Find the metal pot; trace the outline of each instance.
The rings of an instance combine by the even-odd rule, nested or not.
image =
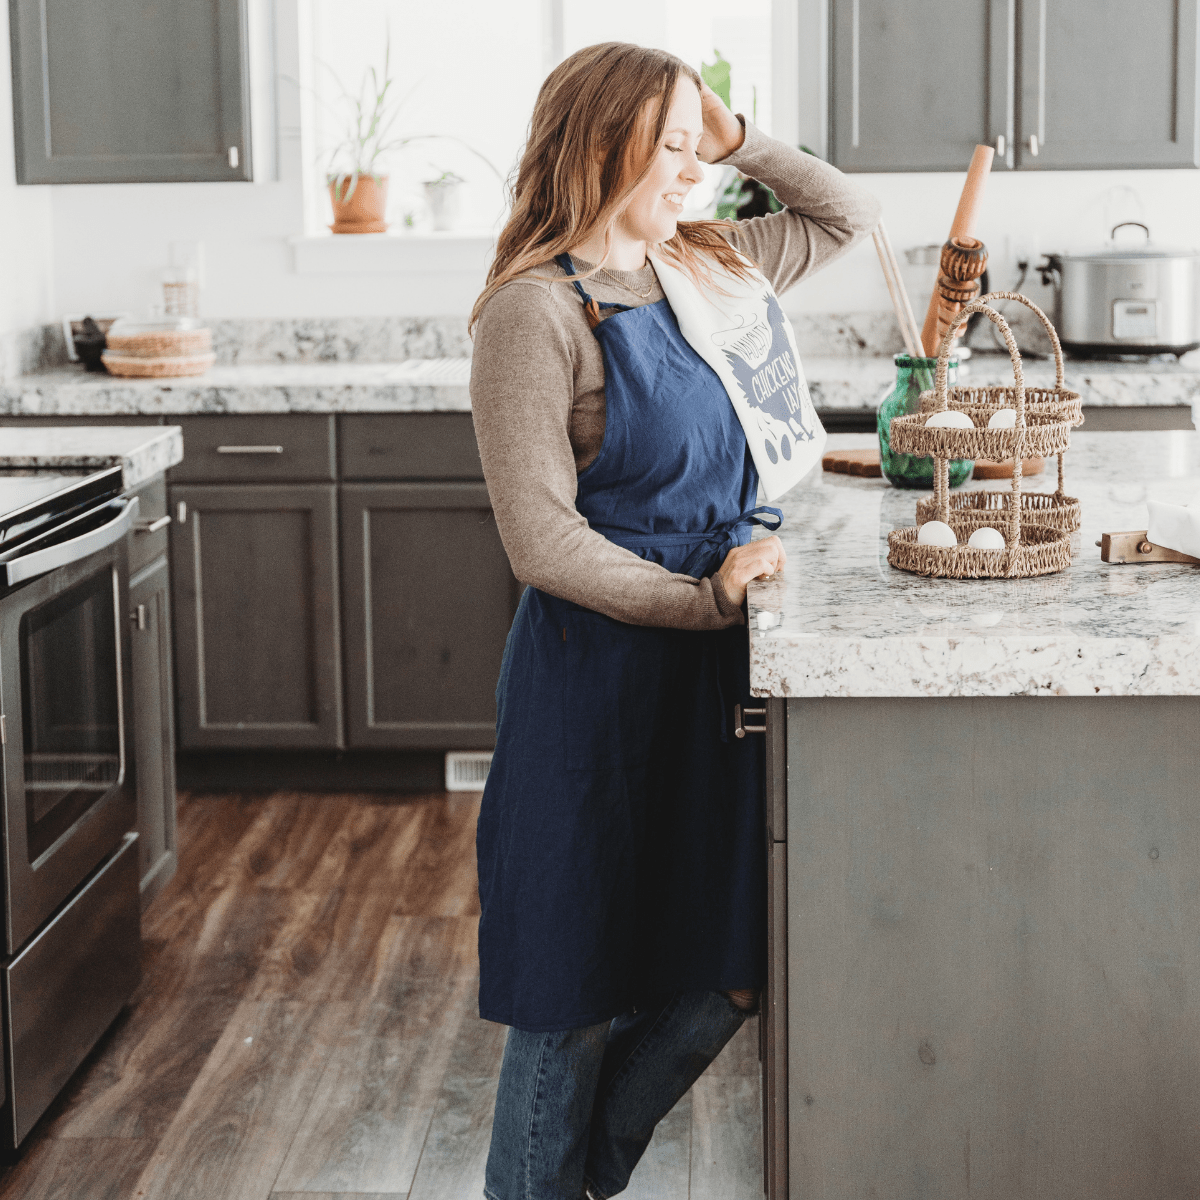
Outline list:
[[[1184,353],[1200,347],[1200,252],[1193,250],[1168,250],[1151,246],[1149,228],[1140,222],[1124,222],[1112,228],[1110,248],[1099,253],[1050,255],[1042,268],[1043,282],[1056,282],[1058,315],[1056,324],[1063,346],[1073,354],[1096,357],[1130,354]],[[1117,230],[1130,224],[1144,230],[1147,240],[1142,248],[1119,247],[1114,243]]]

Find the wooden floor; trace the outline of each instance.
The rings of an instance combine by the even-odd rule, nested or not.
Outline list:
[[[144,916],[144,979],[132,1002],[29,1137],[19,1158],[0,1174],[0,1200],[440,1200],[479,1198],[505,1030],[476,1017],[475,795],[195,794],[180,795],[180,872]],[[760,1121],[756,1026],[752,1020],[665,1120],[624,1197],[639,1200],[754,1200],[761,1198]]]

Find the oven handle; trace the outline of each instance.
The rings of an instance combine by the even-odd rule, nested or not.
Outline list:
[[[15,559],[5,564],[8,585],[12,585],[82,560],[120,540],[129,530],[139,511],[139,497],[133,496],[125,499],[119,513],[111,522],[80,536]],[[110,506],[123,502],[111,501]]]

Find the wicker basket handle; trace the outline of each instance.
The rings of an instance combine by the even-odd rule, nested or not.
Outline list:
[[[1016,567],[1012,552],[1020,542],[1021,483],[1026,431],[1025,390],[1021,357],[1010,327],[999,313],[980,299],[965,305],[952,320],[943,338],[938,357],[935,385],[937,411],[945,411],[948,406],[948,365],[951,344],[959,328],[976,312],[981,312],[997,326],[1009,351],[1014,373],[1016,409],[1016,436],[1012,490],[1010,494],[1006,543],[1009,554],[1010,573]],[[940,520],[948,524],[949,512],[948,460],[935,460],[935,501]]]
[[[1054,327],[1044,312],[1032,300],[1020,293],[1001,291],[987,293],[988,294],[979,298],[980,303],[990,303],[1000,300],[1015,300],[1029,308],[1041,321],[1051,342],[1054,351],[1056,371],[1056,387],[1062,389],[1065,385],[1064,361],[1060,340]]]

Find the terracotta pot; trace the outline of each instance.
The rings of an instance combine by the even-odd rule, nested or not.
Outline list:
[[[385,232],[389,225],[384,219],[387,198],[388,176],[360,175],[352,191],[350,186],[353,176],[341,175],[328,182],[334,219],[330,229],[334,234],[355,234]]]

